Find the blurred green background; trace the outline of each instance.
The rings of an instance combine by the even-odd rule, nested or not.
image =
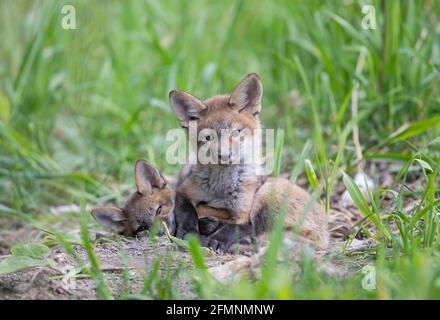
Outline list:
[[[108,1],[70,1],[76,10],[77,30],[66,30],[61,27],[63,1],[1,1],[0,6],[0,136],[0,201],[7,207],[23,210],[41,210],[41,206],[72,201],[78,194],[79,185],[89,193],[97,195],[101,184],[109,186],[114,181],[129,181],[134,160],[146,157],[167,173],[176,174],[179,168],[166,166],[164,133],[178,125],[168,106],[168,91],[178,87],[203,98],[231,91],[239,80],[250,71],[260,73],[264,86],[262,120],[267,127],[285,129],[283,170],[289,169],[308,138],[323,142],[329,157],[334,154],[338,136],[351,115],[349,99],[354,79],[360,82],[359,123],[363,148],[374,148],[402,125],[440,115],[439,68],[440,64],[439,23],[440,5],[439,1],[386,1],[387,8],[379,1],[366,2],[376,7],[376,30],[364,30],[361,26],[363,1]],[[356,74],[355,69],[361,47],[366,49],[366,60],[362,73]],[[407,145],[392,144],[387,151],[406,153]],[[347,141],[345,157],[349,164],[353,155],[352,143]],[[438,129],[415,139],[424,141],[440,133]]]
[[[438,192],[440,115],[440,1],[356,1],[352,0],[320,1],[281,0],[277,1],[155,1],[141,0],[119,1],[18,1],[0,1],[0,215],[18,217],[31,214],[47,214],[49,207],[85,201],[92,205],[112,200],[121,201],[125,192],[134,187],[132,173],[135,159],[146,158],[166,174],[175,175],[180,168],[165,163],[165,134],[178,124],[168,105],[168,91],[179,88],[202,98],[230,92],[247,73],[258,72],[264,84],[262,120],[267,128],[283,128],[285,132],[281,172],[290,172],[308,140],[312,148],[309,154],[324,192],[332,193],[339,167],[350,173],[355,173],[356,159],[351,133],[346,140],[341,138],[349,121],[358,124],[363,157],[401,163],[417,153],[430,165],[433,177],[423,199],[432,204]],[[74,5],[77,29],[68,31],[62,28],[64,4]],[[376,29],[364,30],[362,8],[367,3],[375,8]],[[355,83],[359,85],[358,118],[353,118],[351,112],[351,95]],[[362,70],[356,70],[361,50],[366,54]],[[425,274],[421,270],[408,268],[408,274]]]
[[[362,2],[356,1],[98,1],[74,1],[77,30],[62,29],[62,1],[2,1],[0,22],[1,144],[0,201],[8,207],[24,210],[42,210],[41,206],[73,201],[80,190],[93,195],[99,194],[100,185],[109,186],[114,181],[131,181],[132,165],[137,158],[147,158],[167,173],[176,174],[179,168],[167,166],[165,160],[165,133],[178,125],[168,105],[168,91],[178,87],[203,98],[231,91],[239,80],[250,71],[259,73],[264,84],[263,121],[266,127],[286,129],[283,169],[290,168],[307,139],[324,142],[327,153],[333,154],[340,131],[351,117],[349,100],[354,80],[360,81],[359,123],[363,148],[374,148],[404,124],[440,115],[439,68],[440,64],[439,23],[440,4],[435,1],[389,1],[385,10],[380,2],[372,2],[376,9],[376,30],[362,29]],[[367,51],[363,73],[356,74],[355,69],[361,47]],[[385,150],[404,153],[409,146],[392,144]],[[352,143],[348,140],[345,155],[348,165],[353,157]],[[438,135],[438,130],[415,138],[417,142]]]

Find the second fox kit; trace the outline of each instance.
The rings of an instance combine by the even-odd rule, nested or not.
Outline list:
[[[150,164],[144,160],[137,160],[135,167],[135,173],[136,191],[131,193],[123,207],[111,206],[105,206],[94,208],[91,213],[95,220],[106,227],[120,234],[128,236],[136,236],[141,235],[153,228],[153,225],[161,220],[166,221],[171,228],[174,223],[173,218],[174,201],[175,195],[174,190],[167,185],[167,182],[159,172]]]
[[[188,129],[191,120],[197,123],[197,136],[206,139],[195,146],[198,151],[206,141],[213,143],[219,163],[214,163],[186,165],[181,173],[176,191],[176,202],[175,215],[177,226],[177,236],[183,236],[189,232],[197,232],[198,228],[194,223],[194,209],[198,218],[212,218],[230,225],[251,226],[254,235],[264,234],[269,228],[269,202],[274,211],[286,206],[285,225],[289,230],[298,227],[300,234],[319,248],[326,248],[328,240],[327,217],[320,205],[315,204],[301,222],[301,215],[310,197],[306,191],[282,178],[266,178],[260,175],[261,167],[255,163],[248,164],[237,161],[236,157],[243,157],[242,149],[246,150],[256,130],[261,128],[259,114],[261,110],[262,86],[260,79],[256,74],[249,74],[240,82],[231,95],[215,96],[207,100],[203,101],[183,91],[173,90],[170,94],[170,105],[182,127]],[[212,141],[211,133],[204,134],[207,128],[219,136],[226,132],[233,136],[241,135],[243,139],[238,142],[228,137],[230,143],[226,149],[216,140]],[[230,228],[225,224],[209,237],[227,241],[223,237],[230,239]],[[274,202],[269,200],[272,189],[275,193]]]

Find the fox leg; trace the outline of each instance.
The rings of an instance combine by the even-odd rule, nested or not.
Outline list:
[[[182,239],[188,234],[199,234],[199,224],[198,219],[197,212],[193,203],[192,198],[191,190],[195,189],[194,188],[194,182],[190,178],[184,179],[176,189],[175,203],[175,207],[174,211],[175,215],[175,221],[176,229],[175,236]]]
[[[207,218],[202,218],[198,220],[198,222],[199,232],[201,236],[207,236],[211,235],[217,231],[220,228],[225,225],[224,223],[219,221],[215,219]]]
[[[198,225],[198,218],[197,213],[195,209],[192,204],[188,201],[180,194],[176,194],[175,209],[174,208],[175,225],[176,229],[175,232],[175,236],[182,239],[188,234],[199,234]]]
[[[226,209],[214,208],[207,205],[201,204],[196,207],[197,214],[199,218],[214,218],[224,222],[228,222],[231,223],[233,219],[233,215],[232,212]]]
[[[249,247],[251,247],[253,241],[252,238],[252,228],[250,223],[240,225],[224,224],[212,234],[208,236],[201,237],[202,245],[212,249],[221,253],[233,253],[245,251],[249,251]]]
[[[235,203],[231,203],[228,200],[219,198],[212,200],[208,202],[202,202],[196,205],[197,215],[198,213],[199,218],[206,217],[211,217],[227,223],[234,224],[243,224],[248,223],[252,207],[255,191],[255,187],[252,186],[247,192],[243,192],[239,201]]]

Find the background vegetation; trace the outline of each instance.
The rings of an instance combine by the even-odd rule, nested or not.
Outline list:
[[[273,271],[284,266],[268,263],[266,277],[255,283],[244,281],[231,288],[218,290],[215,284],[194,290],[199,297],[274,298],[440,298],[439,235],[440,107],[440,1],[286,1],[93,1],[70,1],[76,8],[77,30],[64,30],[61,26],[63,1],[0,1],[0,217],[32,224],[37,221],[49,228],[64,219],[71,219],[73,229],[78,227],[78,215],[52,216],[50,207],[83,203],[91,206],[112,200],[121,203],[127,191],[133,188],[132,172],[135,159],[146,158],[166,174],[175,175],[180,169],[165,162],[165,133],[178,125],[168,105],[168,91],[178,87],[203,98],[230,91],[243,76],[256,71],[262,78],[264,90],[262,119],[267,127],[284,129],[284,136],[279,135],[278,147],[282,150],[281,172],[294,172],[294,178],[303,174],[304,157],[310,158],[318,180],[311,188],[320,193],[328,208],[336,186],[342,182],[341,169],[348,173],[345,182],[354,196],[358,191],[348,178],[359,170],[358,164],[381,162],[398,169],[384,190],[376,190],[373,203],[367,204],[360,195],[356,204],[367,217],[362,223],[377,226],[367,236],[374,240],[374,246],[364,254],[378,269],[378,290],[371,292],[358,289],[362,273],[343,281],[329,279],[305,264],[299,280]],[[375,6],[377,29],[362,29],[362,5],[366,3]],[[405,181],[414,175],[423,177],[418,188],[409,187]],[[404,210],[406,198],[418,199],[416,208],[409,213]],[[383,207],[383,195],[391,192],[395,200],[391,207]],[[352,93],[358,94],[358,115],[352,115]],[[204,280],[203,262],[195,258],[196,271]],[[164,286],[152,298],[170,298]],[[353,127],[360,129],[359,145],[352,138]],[[372,177],[379,182],[383,171],[372,170]],[[360,162],[356,150],[360,145],[364,161]],[[162,283],[159,276],[146,284]],[[194,244],[192,254],[197,258],[197,248]],[[391,221],[399,227],[392,230]]]

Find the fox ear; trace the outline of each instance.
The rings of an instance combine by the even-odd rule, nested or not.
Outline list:
[[[104,226],[113,230],[117,232],[121,232],[124,231],[126,218],[121,209],[113,206],[106,207],[101,207],[95,208],[90,212],[96,221]]]
[[[137,160],[135,167],[135,177],[137,189],[138,193],[147,194],[152,192],[152,187],[161,189],[166,186],[166,181],[158,171],[151,165],[147,161],[143,160]]]
[[[229,104],[232,109],[241,112],[245,112],[250,114],[254,116],[258,115],[261,110],[261,101],[263,89],[262,84],[259,77],[256,73],[252,73],[248,75],[240,82],[231,95],[229,100]]]
[[[187,128],[190,120],[196,120],[200,119],[202,113],[207,107],[197,98],[185,92],[177,90],[172,90],[169,95],[170,105],[173,111],[176,115],[179,122],[181,126]]]

